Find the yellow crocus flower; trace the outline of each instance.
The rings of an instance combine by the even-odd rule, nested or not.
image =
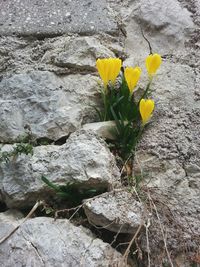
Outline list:
[[[138,82],[142,71],[141,72],[141,68],[137,67],[133,68],[134,67],[126,67],[124,73],[125,79],[126,81],[131,94],[132,94],[133,91]]]
[[[110,67],[109,70],[109,79],[112,83],[114,86],[117,76],[118,76],[121,69],[122,63],[121,59],[117,58],[110,58],[109,61],[110,66],[108,67]]]
[[[96,62],[96,66],[100,76],[103,82],[105,87],[106,87],[109,81],[108,72],[109,74],[109,68],[108,59],[98,59]]]
[[[154,105],[155,105],[153,100],[147,99],[148,100],[142,99],[141,100],[139,106],[139,108],[142,119],[143,124],[146,124],[150,118],[152,113],[154,109]]]
[[[146,59],[146,68],[149,75],[151,78],[154,74],[155,75],[156,72],[160,66],[162,62],[162,59],[160,55],[155,53],[156,54],[153,54],[149,55]]]
[[[122,63],[121,59],[117,58],[106,58],[104,59],[98,59],[96,62],[97,69],[101,78],[103,82],[105,87],[107,87],[109,81],[111,81],[114,86],[114,82],[115,83],[117,77],[119,74],[122,64]]]

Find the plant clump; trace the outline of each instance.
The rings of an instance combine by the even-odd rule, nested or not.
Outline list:
[[[105,121],[114,120],[116,124],[115,134],[116,138],[114,145],[115,149],[120,157],[125,161],[132,155],[144,129],[151,117],[154,110],[154,100],[149,99],[150,89],[154,77],[162,62],[161,56],[158,54],[152,54],[147,57],[145,62],[148,75],[148,81],[144,90],[138,84],[141,76],[142,70],[139,66],[123,68],[121,59],[117,58],[110,58],[98,59],[96,62],[96,66],[101,79],[103,83],[101,90],[101,94],[103,102],[103,110],[97,110],[100,121]],[[139,99],[134,95],[137,90],[140,98]]]

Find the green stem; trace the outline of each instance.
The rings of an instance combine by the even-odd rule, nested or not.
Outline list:
[[[143,94],[138,103],[139,106],[139,104],[141,100],[141,99],[145,98],[145,97],[147,94],[150,88],[151,82],[152,84],[152,79],[150,79],[149,83],[148,83],[146,88]]]
[[[102,117],[103,121],[106,121],[108,105],[107,104],[106,93],[107,95],[107,88],[103,88],[105,89],[101,91],[102,96],[103,100],[104,108],[104,113]]]
[[[104,121],[106,121],[107,111],[107,105],[106,96],[105,92],[103,93],[104,99],[103,98],[104,104],[104,110],[105,108],[104,117]]]
[[[144,125],[141,126],[143,127],[141,127],[137,136],[135,139],[135,141],[133,145],[131,153],[130,152],[126,160],[125,161],[128,159],[130,159],[134,154],[135,149],[136,151],[136,146],[141,137],[142,134],[144,129]]]

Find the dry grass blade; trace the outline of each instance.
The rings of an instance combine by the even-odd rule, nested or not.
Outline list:
[[[124,254],[122,259],[122,263],[125,263],[123,262],[127,263],[128,256],[130,252],[130,249],[133,244],[133,243],[138,235],[143,225],[143,223],[142,221],[138,228],[136,232],[133,237],[129,243],[129,244]]]
[[[174,267],[173,263],[171,259],[169,251],[167,247],[167,241],[164,233],[164,229],[160,219],[160,217],[156,206],[150,195],[148,193],[148,197],[150,201],[150,202],[152,205],[156,213],[157,218],[159,223],[161,232],[163,239],[164,244],[166,253],[171,267]]]
[[[0,240],[0,244],[1,244],[7,240],[22,224],[29,218],[30,218],[33,213],[35,212],[38,207],[44,204],[44,202],[42,201],[37,201],[36,203],[28,214],[20,224],[13,229],[10,233],[5,236]]]

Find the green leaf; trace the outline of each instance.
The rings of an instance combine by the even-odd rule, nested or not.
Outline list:
[[[60,191],[60,190],[59,186],[58,186],[51,182],[44,176],[41,177],[41,178],[43,182],[47,184],[48,186],[56,191]]]

